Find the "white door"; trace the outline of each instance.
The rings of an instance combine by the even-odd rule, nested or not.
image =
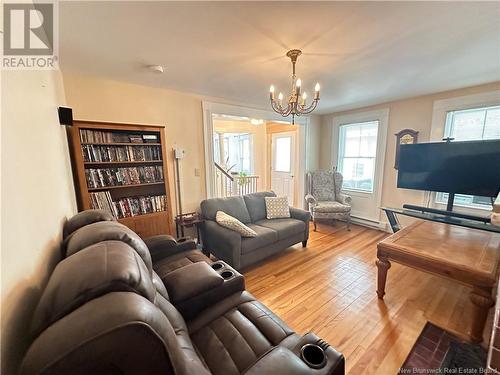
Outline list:
[[[295,132],[284,132],[282,133],[276,133],[272,134],[272,152],[271,175],[271,189],[279,196],[287,196],[289,204],[293,206],[294,200],[294,176],[295,142]]]

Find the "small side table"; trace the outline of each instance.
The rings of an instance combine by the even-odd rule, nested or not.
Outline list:
[[[196,228],[197,241],[197,245],[201,243],[200,238],[201,237],[200,232],[200,228],[204,220],[198,213],[194,212],[189,212],[191,213],[181,214],[175,217],[176,230],[176,234],[177,238],[186,236],[185,235],[184,229],[194,227]]]

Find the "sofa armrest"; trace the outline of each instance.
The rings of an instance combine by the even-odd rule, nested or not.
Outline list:
[[[234,231],[221,226],[217,222],[210,220],[205,220],[203,227],[203,243],[206,249],[212,253],[217,257],[225,261],[236,268],[240,268],[241,246],[241,235]]]
[[[293,207],[290,207],[290,214],[292,218],[306,222],[306,224],[309,222],[311,217],[310,212],[305,210]]]
[[[343,193],[339,193],[336,195],[336,199],[339,203],[350,206],[352,202],[352,200],[351,196],[348,195]]]
[[[168,256],[170,256],[184,251],[196,249],[197,247],[196,242],[192,240],[186,240],[181,242],[176,241],[173,236],[167,235],[156,235],[158,236],[147,237],[144,241],[150,252],[153,262],[155,262]]]

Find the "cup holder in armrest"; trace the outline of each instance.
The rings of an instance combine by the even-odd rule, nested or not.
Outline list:
[[[323,349],[319,346],[315,344],[306,344],[301,347],[300,354],[301,358],[308,366],[312,368],[317,369],[323,368],[326,364],[327,358]]]
[[[226,270],[221,273],[221,276],[226,280],[227,280],[233,277],[234,276],[234,272],[230,270]]]
[[[223,268],[224,266],[224,264],[216,262],[217,263],[214,263],[210,266],[215,270],[219,270]]]

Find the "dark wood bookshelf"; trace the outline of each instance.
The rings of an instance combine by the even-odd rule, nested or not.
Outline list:
[[[126,198],[132,198],[146,196],[166,196],[166,210],[140,214],[117,219],[118,221],[135,231],[143,238],[160,234],[173,234],[172,208],[168,183],[168,173],[166,147],[165,130],[163,126],[151,125],[126,124],[76,120],[72,127],[68,128],[69,143],[78,207],[80,211],[92,208],[91,193],[95,193],[108,191],[113,202]],[[127,184],[92,188],[88,187],[87,179],[85,173],[86,169],[102,169],[147,167],[149,166],[161,167],[163,181],[135,184]],[[161,160],[111,161],[85,161],[82,147],[87,145],[102,146],[160,146],[161,152]],[[80,130],[88,131],[109,132],[119,134],[120,136],[157,135],[159,142],[152,143],[146,142],[82,142]]]

